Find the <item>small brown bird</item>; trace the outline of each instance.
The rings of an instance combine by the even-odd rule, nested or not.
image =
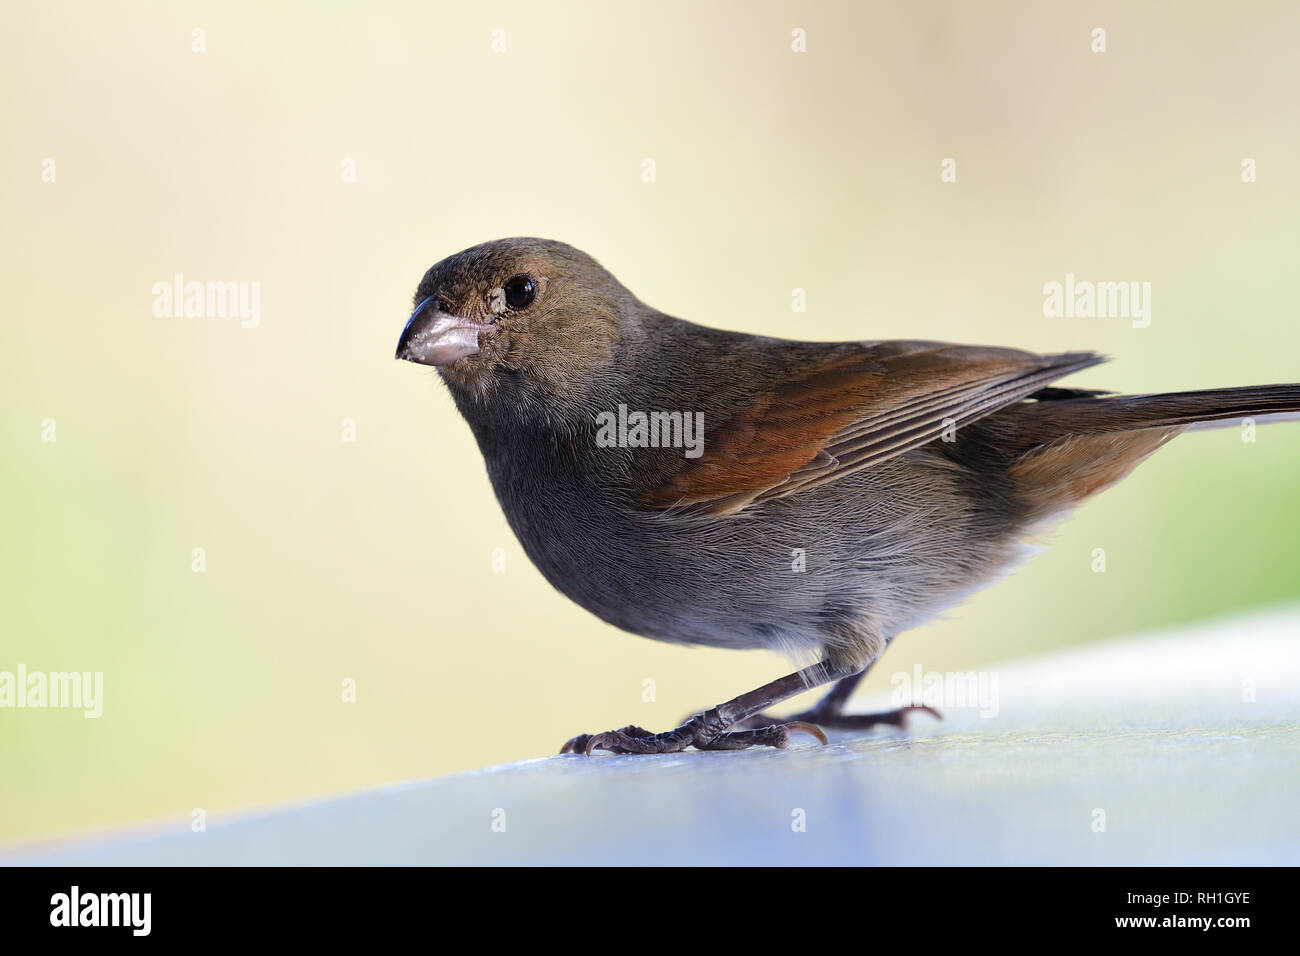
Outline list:
[[[657,734],[634,726],[571,739],[562,751],[640,753],[785,745],[795,729],[826,739],[817,725],[853,728],[902,723],[909,708],[879,714],[845,715],[842,707],[856,684],[897,634],[927,620],[988,582],[1020,556],[1024,537],[1120,479],[1161,445],[1195,423],[1300,411],[1300,384],[1133,396],[1051,387],[1050,382],[1103,361],[1090,351],[1050,354],[922,341],[816,343],[789,341],[713,329],[670,317],[642,303],[591,257],[561,242],[516,237],[485,243],[444,259],[425,272],[396,357],[437,367],[479,443],[497,498],[528,556],[556,588],[610,624],[653,639],[731,648],[770,648],[815,655],[815,663],[692,717],[678,728]],[[835,681],[835,686],[814,709],[784,720],[765,717],[763,710],[809,688]],[[790,555],[799,550],[806,564],[795,573]]]

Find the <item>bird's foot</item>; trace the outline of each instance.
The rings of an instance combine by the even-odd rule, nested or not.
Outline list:
[[[634,725],[598,734],[581,734],[566,742],[560,753],[581,753],[589,756],[595,750],[605,750],[619,754],[651,754],[680,752],[692,745],[701,750],[740,750],[755,746],[769,746],[784,750],[792,733],[801,732],[816,737],[823,745],[827,743],[825,735],[816,725],[800,720],[772,722],[765,726],[742,721],[746,728],[730,731],[715,717],[707,713],[694,716],[672,731],[655,734]]]
[[[816,708],[796,714],[785,720],[813,723],[829,729],[850,730],[861,730],[880,725],[887,725],[906,730],[908,715],[913,711],[923,711],[942,721],[942,716],[936,709],[922,705],[910,705],[888,711],[864,714],[846,714],[837,710]],[[760,712],[735,723],[736,728],[753,727],[771,723],[780,719]]]

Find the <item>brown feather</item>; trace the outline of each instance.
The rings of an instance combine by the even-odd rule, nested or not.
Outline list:
[[[755,396],[751,404],[706,434],[706,450],[700,458],[685,461],[642,497],[647,506],[710,514],[734,513],[756,501],[779,497],[829,482],[938,438],[949,421],[961,426],[1035,393],[1047,383],[1103,360],[1091,352],[1042,356],[1017,350],[920,342],[867,343],[849,355],[841,353],[791,372],[784,381]]]
[[[1170,428],[1075,435],[1032,451],[1011,466],[1008,472],[1033,518],[1044,518],[1076,506],[1085,499],[1116,483],[1161,446],[1184,430],[1184,426]]]

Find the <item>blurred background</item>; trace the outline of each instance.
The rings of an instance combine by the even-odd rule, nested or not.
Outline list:
[[[647,303],[698,322],[796,339],[932,338],[1051,351],[1096,348],[1116,360],[1065,383],[1133,392],[1300,380],[1296,210],[1300,205],[1300,10],[1294,4],[776,3],[731,2],[271,5],[251,3],[17,6],[7,10],[0,69],[7,95],[0,345],[0,671],[103,671],[103,717],[67,710],[0,710],[0,842],[11,843],[138,821],[211,815],[551,753],[570,735],[634,722],[657,729],[787,671],[776,655],[662,646],[612,629],[554,592],[524,558],[495,502],[472,438],[433,371],[392,361],[415,285],[428,265],[473,243],[514,234],[560,238],[592,253]],[[1300,597],[1300,425],[1271,425],[1247,443],[1238,428],[1183,436],[1049,537],[1052,546],[1000,585],[894,644],[868,686],[915,665],[948,670]],[[1043,286],[1070,273],[1083,280],[1151,282],[1151,326],[1137,330],[1124,318],[1044,318]],[[259,283],[261,319],[157,317],[153,286],[180,273],[186,281]],[[807,312],[792,311],[793,289],[806,291]],[[941,181],[943,160],[955,160],[956,182]]]

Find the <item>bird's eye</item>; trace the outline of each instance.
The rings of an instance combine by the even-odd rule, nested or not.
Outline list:
[[[521,310],[527,308],[534,301],[536,294],[536,285],[531,275],[521,274],[513,277],[506,282],[503,287],[504,297],[507,305],[514,310]]]

